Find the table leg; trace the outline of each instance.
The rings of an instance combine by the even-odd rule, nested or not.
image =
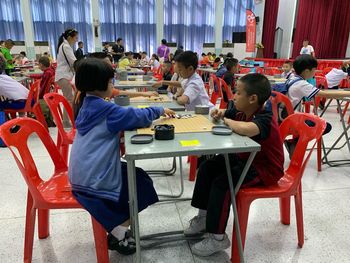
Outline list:
[[[245,177],[254,158],[256,154],[256,152],[252,152],[249,157],[240,177],[240,178],[236,186],[236,188],[234,188],[233,184],[231,171],[229,159],[229,155],[228,154],[224,154],[227,173],[229,183],[231,198],[231,200],[233,208],[234,217],[234,221],[236,232],[236,237],[238,244],[239,254],[241,263],[244,263],[243,247],[242,244],[240,229],[237,210],[236,201],[235,197]]]
[[[131,227],[133,235],[135,239],[136,247],[136,252],[134,260],[134,262],[139,263],[141,263],[140,237],[139,230],[138,209],[137,193],[136,184],[136,175],[135,160],[128,160],[127,163],[128,180],[129,202],[130,215]]]

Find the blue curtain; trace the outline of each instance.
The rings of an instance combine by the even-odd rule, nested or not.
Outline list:
[[[24,33],[22,15],[21,16],[20,0],[1,0],[0,9],[0,40],[11,39],[15,41],[24,41]]]
[[[203,47],[203,43],[213,43],[215,38],[214,36],[215,14],[215,0],[164,0],[164,33],[165,39],[169,42],[175,42],[179,45],[183,45],[185,50],[191,50],[200,53]]]
[[[91,13],[90,0],[31,0],[31,6],[34,29],[34,39],[37,41],[49,41],[51,52],[55,57],[59,36],[68,28],[75,28],[79,33],[79,41],[84,41],[84,52],[92,51],[93,41],[91,18]]]
[[[100,11],[101,33],[102,42],[115,42],[120,36],[124,41],[124,45],[125,51],[135,51],[133,52],[145,51],[150,54],[155,52],[156,46],[156,30],[155,7],[155,0],[100,0]]]
[[[225,0],[224,9],[224,17],[223,36],[223,40],[227,40],[232,41],[232,33],[235,32],[245,32],[246,28],[246,9],[251,9],[253,12],[254,6],[254,0]]]

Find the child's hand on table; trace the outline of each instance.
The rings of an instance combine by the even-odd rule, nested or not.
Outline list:
[[[234,126],[234,123],[235,121],[228,118],[223,118],[224,120],[224,124],[228,126],[229,128],[233,130]]]
[[[226,110],[223,110],[215,109],[211,111],[210,116],[216,121],[217,121],[223,118]]]
[[[163,116],[170,117],[174,117],[176,115],[175,111],[174,111],[170,109],[165,108],[164,111]]]
[[[150,91],[146,92],[141,92],[140,95],[144,97],[153,97],[151,96],[159,97],[159,96],[158,92],[154,91]]]

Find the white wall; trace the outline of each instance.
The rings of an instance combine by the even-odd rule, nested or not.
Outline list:
[[[349,36],[347,48],[346,53],[346,57],[349,58],[350,58],[350,33],[349,31]]]
[[[281,50],[281,58],[289,58],[291,53],[291,45],[293,29],[295,14],[296,10],[297,0],[280,0],[279,2],[279,6],[277,19],[276,28],[279,27],[283,29],[283,34]]]

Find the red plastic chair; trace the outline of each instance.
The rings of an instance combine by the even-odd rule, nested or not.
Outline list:
[[[250,205],[254,200],[262,198],[280,198],[280,214],[281,224],[290,225],[290,197],[294,195],[298,238],[298,246],[302,247],[304,243],[304,231],[302,205],[302,192],[301,179],[312,152],[316,144],[317,140],[321,138],[322,134],[326,127],[326,122],[317,116],[303,113],[295,113],[284,120],[280,127],[280,133],[283,140],[288,136],[299,137],[297,145],[289,165],[283,176],[276,185],[246,188],[241,189],[238,193],[236,200],[243,246],[245,243],[249,212]],[[232,239],[232,262],[239,262],[239,256],[235,230],[234,229]],[[305,160],[304,159],[308,144],[311,140],[316,140],[313,144]],[[305,123],[306,119],[311,121],[315,124],[312,128]]]
[[[271,102],[273,115],[276,119],[278,122],[279,110],[280,104],[284,104],[284,106],[286,109],[288,116],[294,114],[294,110],[291,102],[289,98],[285,95],[281,93],[276,91],[272,91],[272,96],[271,94],[270,100]]]
[[[73,143],[76,132],[76,130],[73,111],[71,106],[64,96],[57,93],[49,93],[44,95],[44,99],[48,106],[50,110],[58,130],[57,139],[57,147],[63,158],[68,165],[68,157],[69,145]],[[66,131],[63,126],[63,112],[61,108],[61,104],[66,111],[72,124],[71,130]]]
[[[251,69],[249,68],[240,68],[239,73],[242,74],[247,74],[251,72]]]
[[[5,109],[5,115],[8,116],[10,115],[13,119],[16,115],[16,113],[24,113],[28,114],[29,113],[33,113],[38,121],[43,124],[43,125],[48,131],[48,127],[41,109],[39,100],[40,84],[41,80],[38,80],[31,84],[27,100],[26,101],[25,107],[22,109]]]
[[[228,101],[229,100],[233,100],[234,98],[234,96],[231,89],[230,89],[226,83],[223,79],[219,79],[220,86],[221,90],[221,94],[223,94],[223,91],[225,91],[227,96]],[[222,109],[226,109],[227,107],[227,102],[224,101],[224,100],[222,95],[219,108]]]
[[[256,67],[255,70],[256,73],[263,74],[264,73],[264,69],[260,67]]]
[[[49,134],[42,125],[38,121],[28,118],[18,118],[9,121],[0,126],[0,136],[11,151],[18,166],[28,186],[25,233],[24,254],[24,262],[31,262],[33,246],[36,215],[38,209],[38,234],[40,239],[46,239],[49,235],[49,209],[65,209],[82,208],[72,195],[67,173],[68,169],[66,163],[63,159]],[[51,178],[47,181],[43,181],[40,176],[30,150],[27,144],[29,136],[34,133],[38,135],[48,152],[54,164],[54,172]],[[106,232],[102,226],[92,217],[92,222],[94,234],[97,259],[97,262],[104,263],[109,261]],[[13,126],[18,126],[18,131],[14,132],[11,131]],[[18,152],[18,156],[13,149],[14,147]]]
[[[274,75],[281,74],[282,72],[282,70],[277,67],[271,67],[267,68],[264,68],[264,74],[267,75],[273,76]]]
[[[323,74],[325,75],[329,73],[333,68],[334,67],[326,67],[322,69]]]

